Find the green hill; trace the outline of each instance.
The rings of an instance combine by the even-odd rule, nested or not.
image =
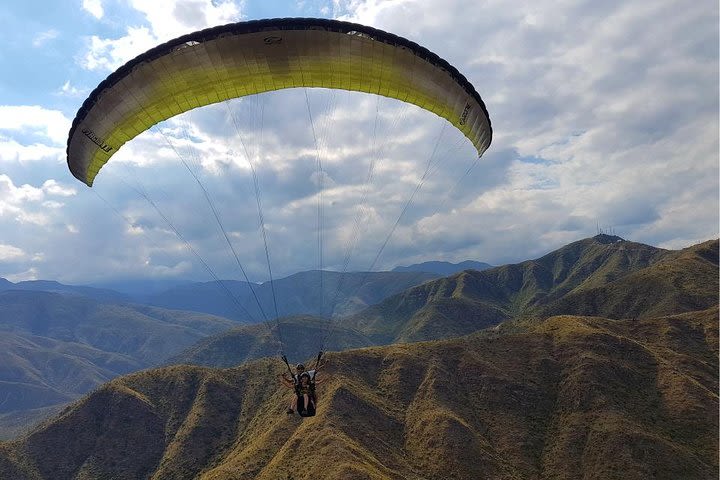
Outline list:
[[[597,235],[568,245],[535,260],[478,271],[468,271],[413,287],[357,314],[339,321],[343,326],[360,331],[378,344],[446,338],[470,333],[514,317],[529,316],[540,318],[563,314],[602,315],[614,318],[655,316],[704,309],[718,303],[718,240],[706,242],[681,251],[669,251],[607,235]]]
[[[718,279],[718,240],[712,240],[678,251],[667,252],[658,260],[643,268],[637,269],[624,275],[608,274],[604,281],[584,282],[546,307],[540,309],[541,315],[549,315],[561,313],[605,316],[613,318],[634,317],[648,317],[702,309],[706,308],[717,303],[719,286]],[[620,253],[627,255],[625,261],[629,262],[630,252],[621,249]],[[615,261],[623,261],[622,256]]]
[[[177,366],[138,373],[115,379],[61,413],[57,418],[18,441],[0,443],[0,477],[18,479],[152,478],[251,479],[533,479],[537,478],[670,479],[705,479],[718,477],[718,309],[657,318],[614,320],[595,317],[554,316],[538,323],[516,322],[503,328],[450,340],[377,347],[330,354],[326,383],[319,387],[320,402],[317,416],[305,420],[283,414],[290,395],[274,381],[282,366],[275,360],[259,360],[231,369]]]

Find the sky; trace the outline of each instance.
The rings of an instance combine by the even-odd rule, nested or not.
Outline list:
[[[0,277],[15,281],[44,279],[73,284],[107,284],[115,281],[243,279],[262,281],[276,277],[313,269],[381,270],[431,260],[457,262],[469,259],[500,265],[538,257],[568,243],[606,231],[630,240],[677,250],[719,236],[718,2],[706,0],[601,1],[365,0],[302,1],[144,0],[4,1],[0,7],[0,66]],[[398,34],[428,48],[455,66],[476,88],[488,108],[494,131],[493,144],[480,160],[465,138],[435,115],[397,101],[363,94],[315,89],[279,91],[195,110],[157,125],[120,149],[89,189],[67,171],[65,148],[70,125],[84,99],[112,71],[146,50],[178,36],[215,25],[275,17],[321,17],[352,21]],[[254,188],[248,157],[256,168],[258,190]]]

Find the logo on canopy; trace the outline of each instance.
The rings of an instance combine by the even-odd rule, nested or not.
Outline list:
[[[282,37],[276,36],[268,36],[263,39],[264,43],[268,45],[276,45],[282,43]]]

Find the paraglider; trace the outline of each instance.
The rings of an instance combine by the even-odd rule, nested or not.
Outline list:
[[[279,375],[281,384],[287,388],[292,389],[294,394],[286,413],[291,415],[296,412],[303,417],[315,416],[317,400],[316,386],[324,382],[326,378],[317,378],[317,373],[325,364],[318,365],[315,369],[306,371],[304,364],[297,364],[295,368],[295,373],[293,374],[288,365],[289,377],[284,373]],[[284,356],[282,360],[287,360]]]
[[[415,105],[445,119],[471,142],[480,158],[492,142],[492,127],[485,104],[473,86],[456,68],[424,47],[394,34],[357,24],[329,19],[287,18],[243,22],[216,27],[188,34],[160,45],[131,60],[110,75],[94,89],[78,111],[70,130],[67,145],[67,163],[72,175],[90,187],[102,168],[123,145],[160,122],[193,109],[238,98],[291,88],[317,88],[356,91],[390,98]],[[314,414],[317,399],[314,392],[315,376],[290,373],[291,377],[284,377],[283,384],[296,390],[296,403],[289,410]],[[255,180],[257,203],[269,271],[270,261],[256,179]],[[277,333],[281,356],[287,365],[278,321]],[[319,362],[327,335],[320,344]],[[391,231],[374,260],[390,239]],[[226,240],[238,258],[229,238],[225,235]],[[411,196],[400,216],[412,200]],[[213,207],[218,224],[220,219]]]

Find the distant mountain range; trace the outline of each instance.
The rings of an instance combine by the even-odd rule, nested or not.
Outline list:
[[[307,271],[269,282],[258,284],[236,281],[197,283],[175,287],[162,293],[145,297],[144,303],[165,308],[210,313],[245,323],[256,323],[264,319],[295,315],[342,316],[357,312],[392,295],[429,280],[439,278],[436,274],[424,272],[357,272]]]
[[[130,303],[155,306],[175,310],[184,310],[212,314],[244,323],[256,323],[267,318],[275,318],[275,304],[280,316],[303,315],[342,316],[357,312],[391,295],[440,276],[432,272],[420,271],[394,272],[359,272],[307,271],[260,284],[249,284],[243,281],[227,280],[208,282],[140,282],[145,288],[132,289],[130,283],[119,283],[119,287],[126,289],[128,293],[119,292],[108,288],[69,285],[44,280],[12,282],[0,277],[0,292],[9,290],[40,291],[84,296],[97,301],[109,303]]]
[[[65,410],[60,415],[17,442],[0,443],[0,477],[21,480],[96,478],[194,478],[223,480],[328,479],[516,479],[535,478],[710,479],[718,476],[718,307],[707,310],[665,317],[615,320],[596,317],[558,316],[535,322],[514,321],[501,328],[451,340],[387,346],[329,354],[316,417],[304,419],[284,415],[291,394],[273,380],[279,369],[276,359],[259,360],[229,369],[177,366],[146,371],[115,379]]]
[[[127,295],[113,290],[83,286],[79,286],[65,285],[55,281],[40,280],[30,281],[23,281],[15,283],[11,282],[4,278],[0,278],[0,292],[10,290],[37,291],[81,295],[99,301],[105,302],[124,303],[128,302],[132,299]]]
[[[391,271],[396,272],[426,272],[433,273],[439,276],[447,276],[466,270],[485,270],[493,267],[492,265],[482,262],[468,260],[455,264],[442,261],[430,261],[408,266],[400,266],[396,267]]]

